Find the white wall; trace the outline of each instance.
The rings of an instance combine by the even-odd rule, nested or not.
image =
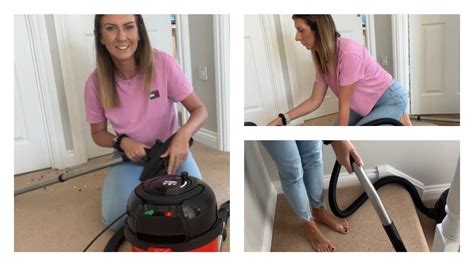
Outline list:
[[[391,15],[374,15],[375,32],[376,40],[377,61],[381,64],[382,63],[381,56],[387,56],[388,60],[388,66],[381,66],[393,76],[393,55],[392,40]]]
[[[421,182],[426,186],[448,184],[453,177],[460,150],[459,141],[354,141],[357,150],[363,158],[365,164],[364,169],[369,170],[375,169],[377,165],[389,165],[398,170]],[[324,171],[325,178],[329,179],[334,164],[335,158],[331,146],[323,145]],[[261,146],[261,153],[272,181],[278,181],[278,174],[277,170],[266,151]]]
[[[244,196],[245,200],[244,204],[245,210],[245,251],[265,251],[265,248],[269,248],[271,244],[271,240],[273,221],[273,216],[276,200],[276,192],[272,186],[271,181],[265,168],[260,166],[264,163],[261,158],[257,142],[251,141],[245,141],[245,192]]]
[[[196,92],[202,100],[208,111],[208,118],[202,127],[213,132],[217,132],[216,96],[215,72],[214,61],[214,47],[213,24],[213,19],[212,15],[189,15],[189,33],[191,52],[192,74],[192,84]],[[206,66],[207,70],[208,80],[199,80],[199,66]]]

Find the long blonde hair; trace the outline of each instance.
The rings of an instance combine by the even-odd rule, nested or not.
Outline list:
[[[104,45],[101,44],[101,40],[102,36],[101,31],[101,18],[105,15],[101,14],[95,16],[94,27],[96,54],[96,62],[97,74],[99,82],[99,87],[101,102],[104,109],[113,108],[120,105],[115,84],[115,74],[117,70],[110,54]],[[138,28],[139,40],[137,49],[134,54],[135,63],[136,63],[138,67],[137,71],[144,76],[144,90],[149,94],[154,77],[154,56],[153,49],[150,42],[142,15],[134,15],[136,24]]]
[[[292,20],[298,18],[303,20],[311,29],[314,33],[315,37],[315,47],[312,53],[315,61],[316,69],[319,74],[326,74],[330,72],[335,69],[334,61],[335,59],[337,48],[337,38],[341,36],[337,31],[333,19],[331,15],[304,15],[296,14],[292,16]]]

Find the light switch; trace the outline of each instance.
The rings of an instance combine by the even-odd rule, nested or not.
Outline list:
[[[207,81],[208,79],[207,71],[207,67],[205,66],[200,66],[199,69],[199,80]]]

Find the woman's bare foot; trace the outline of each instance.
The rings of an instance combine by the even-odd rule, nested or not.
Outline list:
[[[337,218],[328,212],[326,209],[322,208],[318,209],[319,208],[313,208],[313,217],[314,215],[316,221],[320,222],[328,226],[333,230],[340,233],[345,234],[349,232],[349,222],[346,220],[341,220]]]
[[[304,227],[306,232],[307,232],[310,239],[310,242],[314,251],[321,252],[332,252],[336,250],[332,243],[325,237],[318,227],[316,223],[312,220],[311,221],[304,223]]]
[[[412,124],[408,113],[406,112],[405,112],[400,120],[400,122],[401,122],[403,126],[412,126]]]

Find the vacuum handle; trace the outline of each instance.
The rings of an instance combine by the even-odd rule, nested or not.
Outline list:
[[[22,188],[15,190],[14,196],[16,196],[38,189],[55,184],[60,182],[64,182],[70,179],[92,172],[105,168],[119,164],[123,162],[129,161],[129,159],[124,155],[121,157],[116,157],[108,161],[100,163],[95,164],[91,166],[80,168],[76,170],[71,171],[67,171],[61,174],[56,178],[48,179],[38,183]]]
[[[391,219],[386,211],[380,198],[376,190],[362,167],[356,163],[352,156],[350,156],[351,165],[358,179],[367,195],[373,206],[383,225],[388,225],[392,223]]]

